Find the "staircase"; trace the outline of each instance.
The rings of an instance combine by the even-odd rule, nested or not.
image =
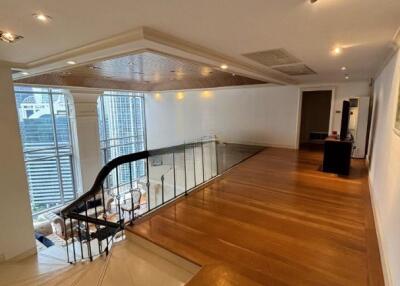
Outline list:
[[[73,264],[67,263],[61,253],[63,249],[55,246],[51,247],[36,255],[17,262],[11,262],[0,264],[0,286],[6,285],[25,286],[32,285],[55,286],[80,286],[135,285],[148,286],[155,285],[172,286],[185,285],[198,271],[199,267],[172,254],[131,234],[127,234],[127,239],[115,244],[108,256],[101,256],[92,262],[84,261]]]

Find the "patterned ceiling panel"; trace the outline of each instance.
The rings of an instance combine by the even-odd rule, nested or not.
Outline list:
[[[15,81],[19,83],[49,85],[86,87],[152,91],[199,88],[207,88],[227,86],[259,84],[265,84],[266,82],[223,71],[213,67],[168,55],[158,53],[151,51],[144,51],[137,54],[125,56],[97,62],[89,65],[82,65],[69,68],[71,69],[31,77],[22,79]]]

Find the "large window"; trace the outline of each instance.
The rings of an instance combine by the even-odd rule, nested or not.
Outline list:
[[[98,104],[100,142],[100,147],[104,164],[119,156],[141,151],[146,149],[145,127],[144,106],[144,99],[143,94],[139,93],[110,91],[105,93],[98,99]],[[131,177],[134,179],[145,175],[145,166],[143,161],[134,162],[131,168],[132,172],[130,175],[128,166],[121,167],[119,171],[119,183],[129,182]],[[108,187],[112,187],[116,185],[116,174],[112,174],[107,181]]]
[[[76,195],[76,190],[74,182],[73,159],[72,161],[73,151],[71,141],[71,132],[69,118],[68,96],[64,94],[63,90],[20,86],[16,86],[15,90],[17,110],[19,118],[19,123],[24,155],[32,211],[34,215],[55,207],[60,206],[74,199]]]

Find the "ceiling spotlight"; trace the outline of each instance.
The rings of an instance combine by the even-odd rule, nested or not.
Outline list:
[[[337,47],[332,50],[333,55],[340,55],[342,53],[343,49],[341,47]]]
[[[25,76],[29,75],[29,72],[23,71],[25,72],[20,73]]]
[[[313,4],[317,2],[319,0],[310,0],[310,3]]]
[[[345,75],[345,79],[347,80],[351,78],[350,77],[349,75]]]
[[[36,14],[31,15],[37,20],[45,23],[50,21],[53,19],[50,16],[40,13]]]
[[[228,69],[228,65],[224,64],[223,64],[219,67],[224,70]]]
[[[67,64],[71,65],[75,65],[76,63],[77,62],[70,60],[72,61],[67,61]]]
[[[0,40],[1,40],[7,43],[14,43],[14,42],[23,38],[22,36],[16,35],[10,32],[6,32],[0,31]]]
[[[348,68],[344,66],[342,67],[341,68],[342,71],[346,71],[347,69]]]

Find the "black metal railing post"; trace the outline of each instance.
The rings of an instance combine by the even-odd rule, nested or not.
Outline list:
[[[161,178],[161,183],[162,197],[162,204],[164,204],[164,178],[165,180],[164,175],[162,175]]]
[[[219,169],[218,158],[218,148],[217,141],[214,141],[215,151],[216,168],[216,175],[220,174],[219,173]]]
[[[146,184],[147,192],[147,198],[148,210],[146,211],[150,211],[150,180],[149,175],[150,177],[149,170],[149,159],[147,156],[146,160],[146,164],[147,180]]]
[[[91,238],[89,224],[88,220],[86,220],[85,223],[86,229],[85,238],[88,250],[88,254],[91,262],[93,259],[91,245]],[[86,201],[85,204],[85,215],[87,219],[88,217],[88,201]]]
[[[130,225],[134,224],[133,223],[134,215],[134,207],[133,190],[132,172],[132,162],[129,163],[130,182],[130,188],[131,206],[131,212],[129,212]]]
[[[116,168],[116,176],[117,190],[117,194],[116,198],[117,198],[118,216],[120,222],[122,218],[121,216],[121,212],[120,199],[121,199],[120,192],[119,178],[118,165]]]
[[[201,142],[201,152],[202,164],[202,168],[203,182],[205,181],[205,175],[204,160],[204,149],[203,142]]]
[[[75,243],[74,238],[73,223],[72,218],[70,218],[70,225],[71,235],[73,250],[74,263],[76,263],[76,254]]]
[[[184,153],[183,151],[184,159],[184,174],[185,190],[185,197],[187,194],[187,177],[186,162],[186,145],[184,145]]]
[[[174,191],[174,199],[176,196],[176,172],[175,167],[176,169],[175,162],[175,154],[173,151],[172,155],[173,163],[173,175]]]
[[[71,263],[70,261],[69,252],[68,237],[67,232],[66,219],[67,218],[63,217],[64,225],[63,224],[64,237],[66,246],[67,258],[67,262],[70,263]]]
[[[78,226],[77,230],[78,234],[79,241],[80,245],[81,255],[81,259],[84,259],[84,257],[83,245],[82,241],[81,226],[81,221],[79,220],[77,220]]]

